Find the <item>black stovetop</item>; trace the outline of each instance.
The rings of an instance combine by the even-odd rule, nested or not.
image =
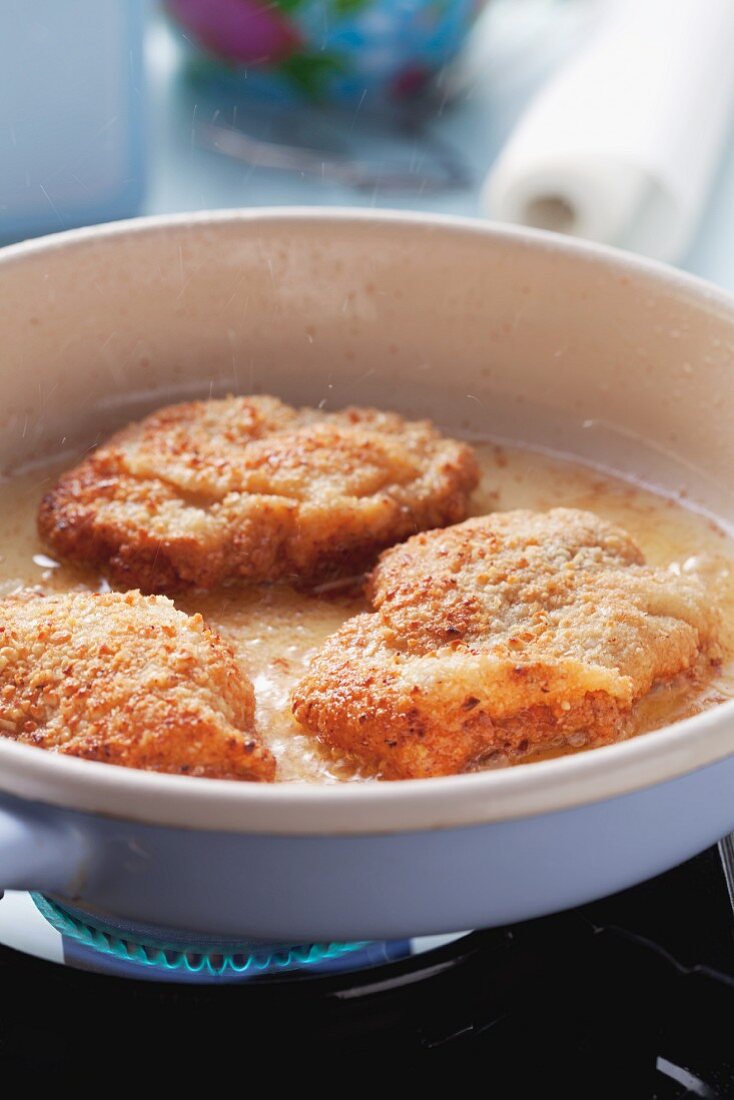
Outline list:
[[[734,921],[718,850],[712,849],[671,872],[631,890],[571,912],[502,929],[479,932],[423,956],[359,972],[230,986],[183,986],[102,976],[52,964],[0,947],[0,1067],[71,1084],[136,1069],[149,1079],[151,1058],[171,1085],[177,1078],[190,1084],[203,1068],[208,1078],[239,1068],[244,1089],[251,1071],[273,1069],[279,1077],[293,1067],[331,1067],[347,1058],[368,1076],[401,1060],[423,1069],[442,1063],[456,1070],[479,1065],[489,1095],[623,1097],[734,1096]]]

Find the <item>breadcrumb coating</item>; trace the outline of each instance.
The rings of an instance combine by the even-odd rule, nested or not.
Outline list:
[[[43,540],[62,558],[104,569],[118,586],[153,592],[174,592],[193,587],[213,588],[229,581],[263,582],[281,579],[309,583],[368,568],[380,550],[418,531],[463,520],[469,495],[478,482],[477,462],[469,445],[442,437],[428,421],[410,422],[395,414],[355,408],[333,413],[289,407],[274,397],[230,397],[166,407],[121,431],[62,478],[41,503],[38,526]]]
[[[559,508],[543,513],[521,510],[475,518],[447,529],[420,534],[383,554],[367,585],[375,611],[352,619],[323,645],[293,695],[293,713],[302,724],[329,743],[376,767],[388,778],[421,777],[461,772],[494,761],[514,761],[536,752],[559,747],[606,744],[626,736],[632,727],[635,703],[657,683],[683,673],[695,676],[722,657],[718,637],[720,618],[699,578],[646,565],[641,551],[628,534],[588,512]]]
[[[25,590],[0,601],[0,734],[23,743],[74,756],[141,769],[198,776],[268,781],[274,778],[276,762],[254,733],[255,700],[251,682],[238,666],[229,646],[205,624],[201,616],[179,613],[168,598],[126,593],[44,595],[35,590]]]

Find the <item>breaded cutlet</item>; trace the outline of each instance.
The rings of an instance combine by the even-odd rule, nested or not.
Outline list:
[[[96,594],[83,592],[44,596],[35,590],[23,590],[0,601],[0,733],[19,742],[66,754],[133,768],[195,776],[273,781],[276,762],[254,732],[255,699],[251,682],[237,664],[229,645],[207,626],[201,616],[181,613],[166,597],[144,596],[137,592]]]
[[[466,516],[469,495],[478,482],[477,462],[469,445],[444,437],[427,421],[410,422],[397,415],[366,408],[350,408],[340,412],[293,408],[272,397],[261,396],[192,402],[163,408],[118,433],[61,478],[41,503],[38,523],[42,539],[61,558],[103,569],[116,585],[151,592],[173,592],[191,588],[213,588],[229,581],[287,581],[309,583],[359,571],[373,564],[380,550],[418,531],[457,522]]]
[[[322,646],[293,695],[293,714],[307,729],[390,778],[442,776],[497,762],[513,762],[544,749],[607,744],[626,736],[633,726],[634,704],[656,684],[682,674],[696,676],[722,657],[718,637],[720,618],[699,578],[646,565],[642,552],[627,533],[588,512],[559,508],[543,513],[520,510],[474,518],[447,529],[420,534],[383,554],[367,585],[374,611],[351,619]]]

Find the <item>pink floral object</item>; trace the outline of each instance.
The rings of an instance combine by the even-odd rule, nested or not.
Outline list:
[[[413,97],[422,91],[431,77],[431,70],[424,66],[416,65],[404,69],[396,76],[392,83],[392,91],[396,98],[400,99]]]
[[[164,0],[168,9],[196,38],[199,44],[227,62],[241,64],[272,63],[286,58],[300,47],[301,39],[295,27],[284,18],[274,4],[249,0]]]

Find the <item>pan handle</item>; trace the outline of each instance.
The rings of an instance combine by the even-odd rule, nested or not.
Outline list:
[[[88,844],[81,832],[42,806],[14,801],[0,804],[0,897],[4,889],[35,890],[72,896],[78,893],[88,861]]]

